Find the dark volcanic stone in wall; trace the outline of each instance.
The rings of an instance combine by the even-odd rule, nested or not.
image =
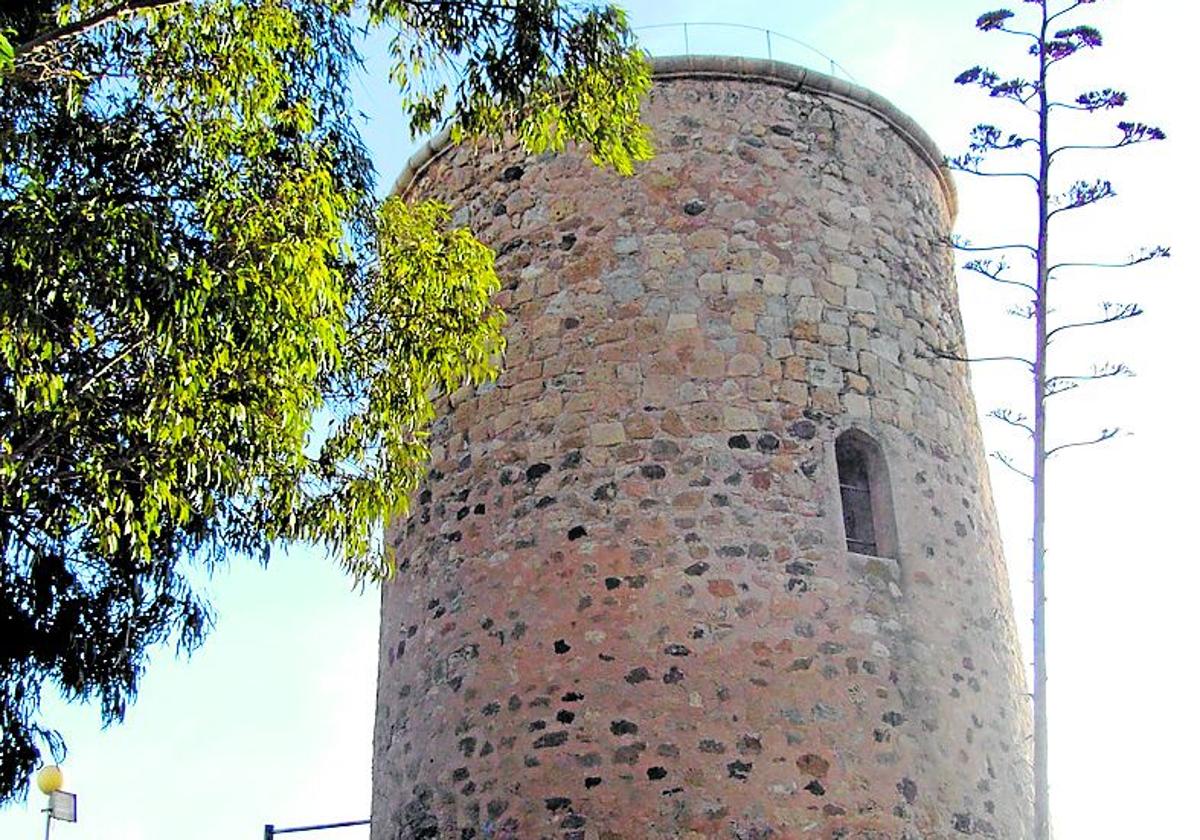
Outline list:
[[[941,181],[895,126],[848,99],[728,73],[723,77],[661,77],[645,105],[659,154],[631,179],[598,170],[580,155],[527,157],[514,150],[454,149],[433,162],[414,184],[414,195],[443,197],[498,253],[510,342],[505,372],[494,386],[453,395],[435,429],[435,468],[409,519],[391,529],[403,571],[383,591],[372,838],[822,838],[912,840],[974,835],[1021,839],[1029,805],[1022,678],[975,412],[963,370],[921,354],[920,347],[957,343],[959,322],[950,256],[934,244],[949,216]],[[894,557],[847,553],[833,441],[851,427],[875,439],[885,458],[897,533]]]

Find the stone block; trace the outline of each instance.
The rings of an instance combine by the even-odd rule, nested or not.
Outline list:
[[[754,279],[749,273],[732,273],[725,275],[724,279],[726,290],[729,294],[743,294],[751,292],[755,287]]]
[[[722,412],[722,424],[725,429],[732,431],[754,430],[758,428],[758,419],[754,412],[743,408],[732,406],[726,406]]]
[[[846,413],[851,416],[858,417],[869,417],[871,414],[871,401],[864,395],[857,393],[848,393],[843,395],[842,400]]]
[[[667,328],[668,332],[696,329],[698,326],[696,313],[671,313],[668,319]]]
[[[858,279],[858,271],[854,268],[848,265],[837,263],[829,265],[828,280],[836,286],[845,287],[853,287],[857,285]]]
[[[752,311],[743,310],[739,310],[732,313],[730,320],[732,327],[736,330],[744,332],[753,332],[756,328],[758,316]]]
[[[875,295],[865,289],[857,288],[851,288],[846,290],[846,303],[847,307],[853,310],[875,313],[876,309]]]
[[[590,431],[590,440],[593,445],[600,446],[614,446],[625,442],[627,438],[624,426],[618,422],[604,422],[593,424]]]
[[[735,355],[730,359],[727,372],[729,376],[739,377],[742,376],[756,376],[762,371],[762,364],[759,358],[753,355],[743,353]]]

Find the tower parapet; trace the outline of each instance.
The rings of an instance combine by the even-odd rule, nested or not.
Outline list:
[[[510,342],[505,372],[496,385],[458,396],[435,428],[436,464],[410,519],[393,529],[402,571],[383,591],[372,838],[861,838],[1024,837],[1029,793],[1023,680],[998,534],[969,383],[961,367],[931,357],[926,348],[958,345],[961,333],[951,255],[939,243],[954,217],[954,188],[929,137],[884,99],[839,80],[776,62],[692,56],[659,60],[643,117],[653,130],[657,156],[629,179],[598,170],[580,154],[544,155],[433,144],[414,161],[399,187],[414,195],[447,199],[498,254]]]

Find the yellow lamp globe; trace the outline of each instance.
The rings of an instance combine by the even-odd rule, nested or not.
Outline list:
[[[56,765],[49,765],[41,768],[36,775],[36,783],[40,791],[45,795],[49,795],[61,789],[63,782],[63,775],[61,769]]]

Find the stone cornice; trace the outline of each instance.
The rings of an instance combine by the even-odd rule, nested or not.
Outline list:
[[[653,79],[715,79],[746,80],[775,85],[839,100],[867,111],[895,130],[933,172],[939,181],[952,221],[957,213],[957,195],[955,185],[942,154],[930,136],[910,117],[885,98],[870,90],[842,79],[793,64],[771,60],[721,56],[690,55],[653,58]],[[403,194],[422,171],[451,146],[450,131],[448,126],[426,142],[408,161],[393,186],[393,193]]]

